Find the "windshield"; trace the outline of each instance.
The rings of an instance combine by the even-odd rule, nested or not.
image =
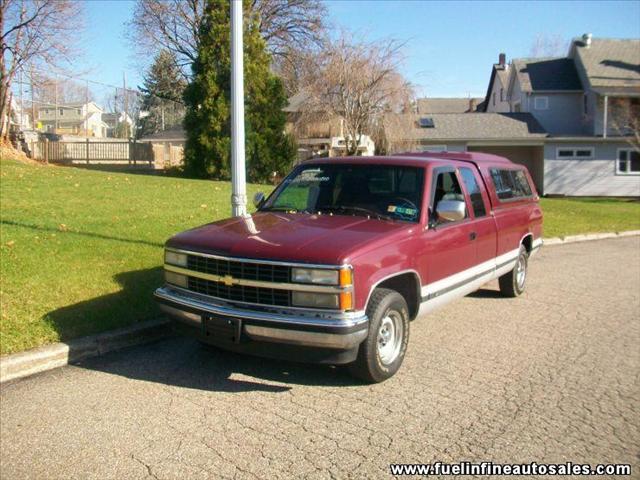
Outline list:
[[[381,165],[322,164],[298,166],[283,182],[260,210],[265,211],[285,211],[295,213],[327,213],[341,215],[358,215],[376,218],[415,222],[419,221],[423,187],[424,170],[416,167]]]

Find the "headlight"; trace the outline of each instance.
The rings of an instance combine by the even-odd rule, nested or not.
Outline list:
[[[187,266],[187,255],[182,253],[178,253],[170,250],[165,250],[165,263],[178,266],[185,267]]]
[[[316,269],[294,268],[292,270],[292,281],[298,283],[329,285],[338,285],[339,277],[339,270]]]
[[[319,308],[324,308],[339,309],[339,296],[336,294],[314,293],[308,292],[302,292],[294,291],[292,294],[292,302],[295,306]]]
[[[170,284],[185,288],[188,288],[188,276],[169,271],[165,271],[165,281]]]

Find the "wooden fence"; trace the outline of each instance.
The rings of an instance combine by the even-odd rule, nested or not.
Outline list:
[[[154,154],[152,145],[147,143],[112,141],[93,141],[87,140],[83,142],[59,141],[51,141],[46,140],[31,143],[31,155],[35,159],[53,163],[98,165],[147,165],[153,168],[154,162]]]

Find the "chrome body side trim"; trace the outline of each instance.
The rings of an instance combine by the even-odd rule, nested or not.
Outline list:
[[[181,306],[200,312],[245,319],[284,324],[289,326],[351,328],[361,326],[365,327],[368,323],[368,319],[364,312],[346,312],[334,314],[324,313],[319,313],[303,315],[299,312],[287,312],[285,308],[268,311],[238,309],[230,305],[217,304],[201,295],[192,295],[166,285],[156,290],[154,295],[161,300],[167,301],[173,309],[177,309]]]

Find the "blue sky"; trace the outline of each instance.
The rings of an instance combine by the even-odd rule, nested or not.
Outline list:
[[[640,38],[640,1],[520,2],[436,2],[396,0],[390,1],[328,0],[329,19],[335,29],[347,28],[369,39],[392,38],[406,42],[404,73],[418,88],[419,94],[431,96],[484,96],[492,63],[496,62],[499,52],[506,52],[507,59],[528,56],[537,36],[559,37],[568,42],[572,38],[590,31],[595,37],[618,38]],[[126,23],[131,17],[134,2],[123,0],[107,1],[93,0],[87,3],[88,31],[84,58],[79,67],[90,71],[89,77],[106,83],[121,85],[124,71],[129,85],[139,85],[142,80],[144,62],[137,61],[126,35]]]

